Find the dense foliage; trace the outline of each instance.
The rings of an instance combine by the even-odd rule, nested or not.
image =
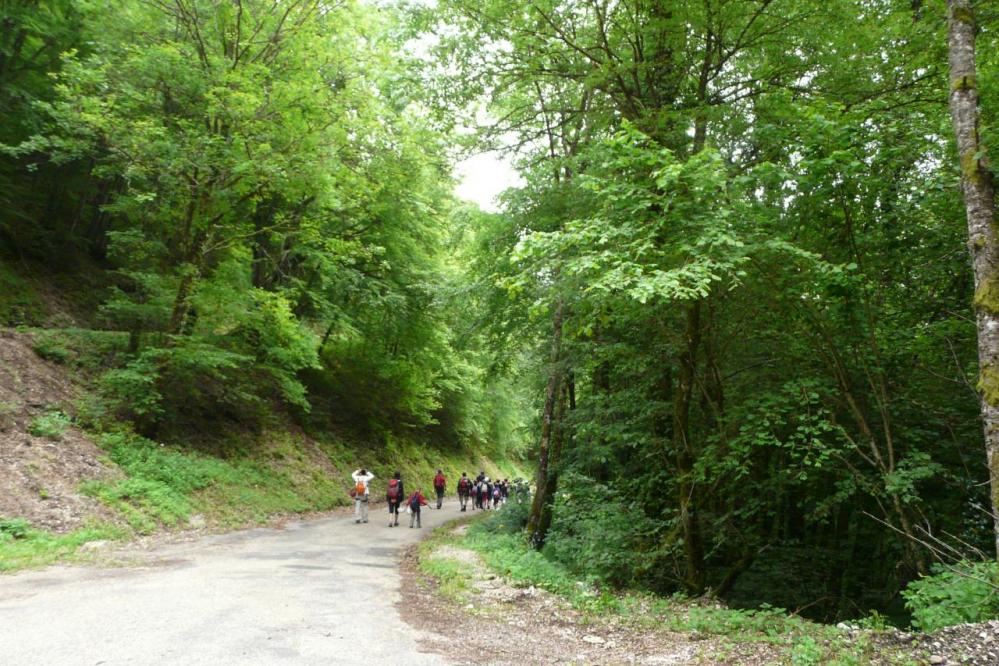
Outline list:
[[[479,232],[490,252],[480,265],[499,330],[512,340],[530,338],[537,364],[540,494],[528,528],[537,546],[583,575],[667,592],[712,590],[739,604],[769,603],[824,618],[855,617],[876,608],[903,615],[900,590],[935,560],[991,553],[988,480],[978,408],[976,338],[959,173],[947,103],[947,10],[944,3],[757,1],[651,2],[445,0],[417,15],[437,35],[434,89],[460,113],[469,99],[487,99],[493,119],[482,136],[516,144],[526,185],[508,196],[505,220]],[[988,145],[997,107],[995,15],[981,2],[978,27],[982,136]]]
[[[77,317],[129,340],[101,361],[103,400],[88,418],[127,420],[142,437],[184,442],[184,433],[289,418],[312,432],[343,426],[387,441],[400,430],[444,445],[485,444],[498,451],[538,443],[539,491],[526,519],[535,547],[573,576],[664,593],[712,591],[739,604],[777,606],[827,619],[904,609],[900,591],[938,560],[980,559],[993,544],[978,394],[996,388],[978,378],[974,305],[991,296],[973,285],[952,129],[947,113],[947,16],[943,1],[683,0],[448,0],[410,4],[173,0],[12,0],[0,13],[0,148],[0,325],[47,324],[40,298],[29,294],[27,275],[45,272]],[[451,146],[506,146],[516,157],[525,184],[507,193],[497,215],[457,203],[452,196]],[[982,141],[993,144],[999,98],[997,15],[984,2],[977,5]],[[926,627],[938,622],[923,611],[937,588],[930,583],[909,593],[910,608]],[[171,493],[175,478],[135,488],[91,488],[97,495]],[[57,436],[61,418],[55,414],[37,429]],[[986,589],[955,585],[954,599]]]
[[[359,3],[170,1],[121,3],[21,0],[3,5],[0,96],[5,121],[2,131],[0,249],[11,297],[0,301],[2,325],[50,324],[25,275],[42,274],[68,297],[81,323],[129,333],[128,353],[102,365],[103,417],[127,419],[145,436],[174,439],[188,431],[259,425],[277,410],[318,432],[346,426],[376,440],[394,431],[433,437],[447,445],[488,443],[494,449],[519,445],[521,424],[513,373],[487,373],[483,336],[467,328],[460,281],[463,262],[452,251],[466,213],[453,202],[446,126],[431,119],[412,61],[400,55],[398,14]]]

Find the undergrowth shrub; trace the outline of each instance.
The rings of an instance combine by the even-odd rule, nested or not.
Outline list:
[[[59,410],[47,412],[35,418],[28,427],[28,432],[32,435],[54,440],[59,440],[72,423],[71,418]]]
[[[635,578],[635,554],[638,550],[644,523],[644,516],[639,512],[631,510],[623,494],[612,488],[582,475],[568,474],[561,479],[553,520],[544,551],[547,556],[566,565],[575,573],[592,581],[623,588],[633,583]]]
[[[551,561],[540,552],[528,546],[523,534],[504,533],[503,528],[499,525],[497,517],[471,526],[465,543],[482,554],[489,566],[516,582],[538,586],[559,594],[571,595],[574,591],[576,580],[560,563]]]
[[[502,510],[492,515],[489,520],[476,525],[477,529],[498,534],[521,534],[527,525],[531,505],[527,502],[518,502],[511,500],[503,506]]]
[[[100,443],[112,459],[130,478],[117,481],[90,481],[80,487],[83,493],[97,498],[121,512],[134,530],[144,533],[152,532],[159,525],[175,526],[187,518],[194,509],[188,497],[192,492],[206,488],[227,474],[226,464],[222,461],[162,446],[152,441],[128,432],[114,432],[101,435]]]
[[[118,331],[107,331],[72,328],[36,330],[32,332],[33,342],[32,348],[39,357],[55,363],[70,365],[88,371],[100,371],[120,364],[128,343],[127,335]]]
[[[999,565],[995,562],[969,562],[965,561],[951,567],[934,566],[932,574],[911,582],[903,592],[906,605],[912,614],[912,625],[924,631],[933,631],[940,628],[966,622],[979,622],[999,617]]]
[[[111,484],[95,481],[85,483],[81,488],[81,492],[99,499],[118,510],[125,518],[133,529],[141,533],[149,533],[155,530],[159,525],[176,526],[191,514],[191,504],[184,495],[164,483],[140,478],[133,478]]]
[[[0,517],[0,539],[21,539],[27,537],[29,533],[30,527],[29,523],[23,519],[11,519]]]

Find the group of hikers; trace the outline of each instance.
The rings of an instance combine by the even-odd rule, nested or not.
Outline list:
[[[457,483],[457,492],[461,512],[466,511],[470,500],[473,508],[482,510],[497,509],[508,500],[511,486],[507,479],[493,481],[481,471],[474,481],[463,472]],[[398,526],[400,509],[410,514],[410,528],[421,528],[421,508],[430,505],[419,486],[407,497],[401,472],[397,471],[387,483],[386,496],[389,513],[388,527]],[[351,492],[355,502],[355,523],[367,523],[369,519],[370,482],[376,477],[369,470],[362,468],[354,471],[351,475],[355,485]],[[441,469],[438,469],[432,483],[436,497],[436,509],[442,509],[447,488],[447,480]]]

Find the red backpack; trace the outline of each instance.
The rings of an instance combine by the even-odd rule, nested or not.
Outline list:
[[[437,474],[434,479],[434,488],[443,488],[445,485],[445,477],[441,474]]]
[[[399,499],[399,480],[392,478],[389,482],[387,493],[387,497],[391,500],[395,501]]]

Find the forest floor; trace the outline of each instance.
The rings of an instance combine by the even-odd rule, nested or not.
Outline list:
[[[604,603],[586,604],[528,583],[524,578],[502,571],[481,552],[481,543],[466,546],[467,522],[447,527],[421,546],[412,546],[403,563],[402,616],[422,632],[424,645],[459,664],[716,664],[754,666],[766,664],[911,666],[927,664],[987,666],[999,665],[999,622],[953,627],[930,634],[915,634],[887,628],[878,631],[841,625],[835,627],[812,623],[780,613],[736,611],[710,601],[666,601],[665,605],[643,601],[636,604]]]

